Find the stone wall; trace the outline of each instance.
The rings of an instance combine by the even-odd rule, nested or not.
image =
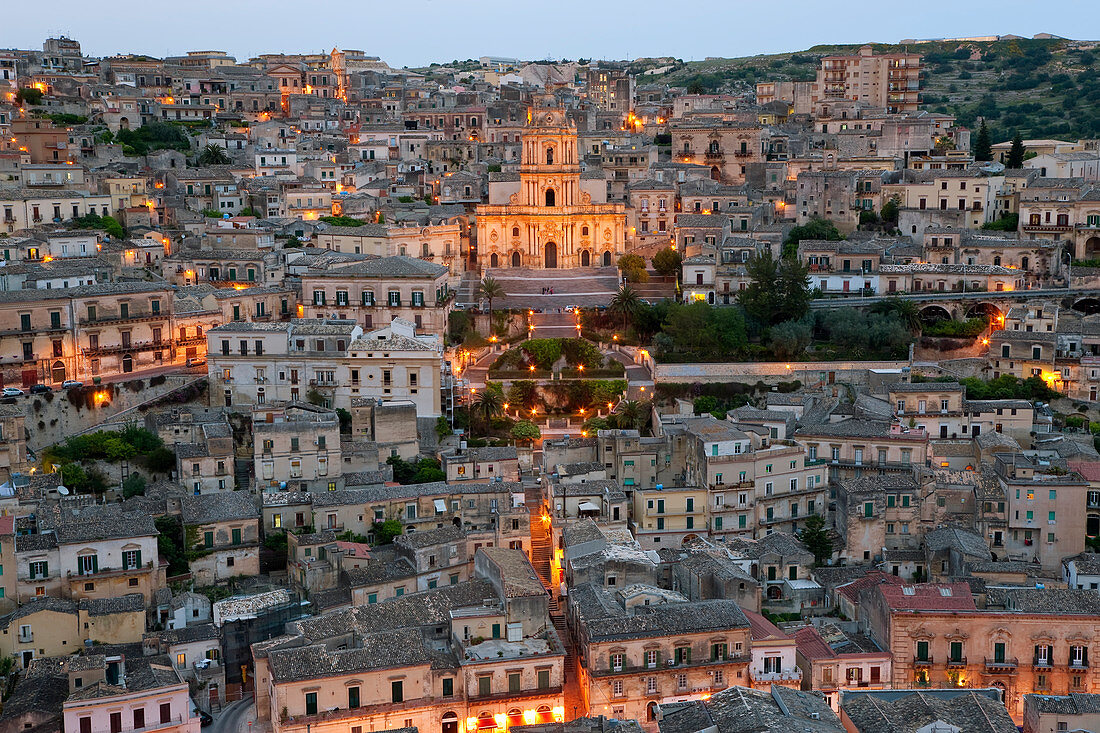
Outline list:
[[[89,386],[85,390],[67,391],[61,390],[48,394],[28,395],[14,398],[15,404],[26,411],[25,427],[28,447],[37,450],[64,440],[68,436],[77,434],[112,421],[143,420],[144,413],[134,408],[147,401],[153,400],[194,380],[196,375],[190,374],[163,375],[163,383],[156,377],[137,379],[126,382],[115,382],[94,388],[107,397],[99,401],[94,400],[90,408],[83,396],[94,387]],[[74,405],[70,400],[78,401],[79,405]],[[150,384],[153,379],[158,384]]]
[[[852,362],[746,362],[669,364],[655,363],[654,368],[654,381],[677,383],[717,383],[737,381],[750,382],[762,381],[767,384],[800,380],[805,387],[840,382],[851,384],[867,384],[869,370],[898,370],[909,366],[909,361],[857,361]]]

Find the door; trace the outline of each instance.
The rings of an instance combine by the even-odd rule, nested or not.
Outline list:
[[[581,254],[581,265],[585,267],[590,266],[590,254],[587,250],[583,250]]]
[[[552,242],[548,242],[544,248],[544,265],[546,269],[557,269],[557,248],[556,244]]]

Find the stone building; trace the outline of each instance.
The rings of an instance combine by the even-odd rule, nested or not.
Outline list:
[[[477,207],[478,260],[480,268],[521,267],[543,269],[613,266],[624,251],[627,239],[625,207],[621,204],[608,204],[606,186],[602,172],[596,177],[583,172],[578,159],[577,128],[560,107],[531,107],[523,140],[523,153],[518,173],[506,172],[490,175],[489,204]]]

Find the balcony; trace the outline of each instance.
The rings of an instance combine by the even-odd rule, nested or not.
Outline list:
[[[95,318],[85,318],[80,320],[80,326],[108,325],[122,323],[133,323],[145,321],[162,321],[170,319],[170,313],[164,310],[157,312],[142,310],[132,310],[127,314],[108,312],[98,313]]]
[[[1072,659],[1068,660],[1067,667],[1071,670],[1086,670],[1089,668],[1089,664],[1087,660],[1083,659]]]
[[[730,655],[725,658],[714,660],[707,659],[700,661],[677,662],[672,659],[666,659],[655,665],[626,663],[608,670],[606,659],[601,662],[596,661],[594,667],[589,665],[589,674],[594,677],[601,677],[625,675],[634,675],[639,673],[673,669],[694,669],[711,667],[719,665],[742,664],[749,662],[748,656],[738,656]]]
[[[930,668],[934,663],[934,658],[932,655],[928,655],[926,658],[920,659],[915,659],[913,662],[913,666],[918,669],[926,668]]]
[[[125,568],[125,569],[99,568],[94,572],[82,572],[66,571],[66,577],[70,579],[78,579],[82,578],[93,579],[99,579],[115,577],[123,577],[138,574],[143,574],[153,571],[152,561],[144,563],[141,567]]]
[[[529,689],[523,689],[516,691],[504,691],[492,692],[486,695],[481,695],[476,692],[469,693],[468,696],[470,700],[481,702],[503,701],[529,698],[546,697],[560,695],[563,689],[560,685],[552,687]]]
[[[754,670],[750,670],[750,675],[751,679],[757,682],[790,682],[801,681],[802,677],[802,671],[797,667],[793,669],[775,672],[759,672]]]
[[[160,340],[146,341],[106,346],[86,347],[82,349],[83,353],[89,356],[93,356],[127,352],[141,351],[161,349],[166,349],[172,347],[172,342],[169,338]]]
[[[1014,673],[1017,669],[1019,661],[1015,658],[1003,658],[999,660],[994,658],[987,657],[985,660],[985,672],[993,674],[1007,674]]]
[[[951,669],[962,669],[967,666],[967,662],[966,657],[961,657],[953,659],[948,659],[946,663],[946,668],[950,670]]]
[[[724,154],[719,150],[707,150],[704,155],[705,159],[709,161],[716,161],[724,159]]]
[[[196,345],[202,343],[206,343],[206,335],[200,335],[198,336],[191,336],[183,338],[179,338],[175,340],[175,344],[182,347],[183,346]]]
[[[1052,660],[1049,656],[1047,657],[1034,657],[1033,663],[1033,667],[1047,669],[1053,669],[1053,664]]]
[[[174,716],[164,721],[156,722],[150,722],[143,727],[139,728],[126,729],[125,733],[147,733],[158,730],[180,726],[187,722],[180,716]],[[110,729],[106,728],[92,728],[90,733],[111,733]],[[198,718],[195,718],[196,726]]]

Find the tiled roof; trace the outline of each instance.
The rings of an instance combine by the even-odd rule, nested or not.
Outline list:
[[[914,692],[893,691],[889,694],[850,692],[843,697],[842,710],[856,730],[880,733],[914,733],[939,720],[968,733],[1012,733],[1018,730],[996,691],[960,690],[943,689]]]
[[[259,514],[252,495],[247,492],[223,492],[221,493],[182,497],[181,512],[184,524],[189,525],[209,524],[209,523],[257,518]]]
[[[968,611],[977,610],[968,585],[964,583],[922,583],[913,585],[904,584],[898,585],[884,584],[877,587],[889,609],[896,611]]]

